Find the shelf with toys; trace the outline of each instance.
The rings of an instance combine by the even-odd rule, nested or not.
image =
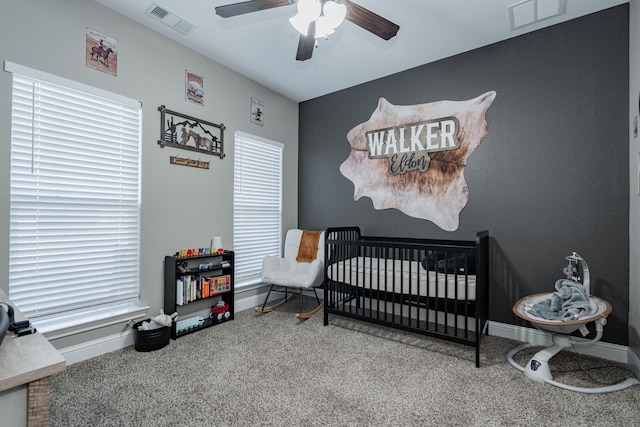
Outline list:
[[[175,339],[179,337],[220,323],[234,318],[234,294],[233,277],[234,255],[233,251],[201,249],[178,250],[173,256],[165,256],[164,293],[164,313],[178,312],[178,320],[173,323],[171,330],[171,338]]]

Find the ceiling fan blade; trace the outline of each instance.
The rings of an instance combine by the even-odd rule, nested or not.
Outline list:
[[[353,2],[350,1],[346,3],[347,11],[345,19],[382,38],[388,40],[395,36],[399,30],[399,26],[388,20]]]
[[[306,36],[301,34],[299,40],[298,48],[297,51],[296,60],[301,61],[309,60],[312,56],[315,44],[315,40],[314,36],[315,32],[315,27],[316,23],[314,21],[310,23],[307,34]]]
[[[293,4],[296,0],[251,0],[242,2],[215,7],[216,14],[224,18],[226,18],[249,13]]]

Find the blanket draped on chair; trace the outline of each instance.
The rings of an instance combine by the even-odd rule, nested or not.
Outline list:
[[[302,262],[311,262],[315,260],[317,256],[318,244],[322,231],[313,231],[303,230],[297,256],[295,261]]]

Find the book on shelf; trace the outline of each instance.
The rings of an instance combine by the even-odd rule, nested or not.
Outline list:
[[[181,277],[176,280],[176,304],[179,305],[183,305],[184,303],[184,281],[183,283],[182,277]]]
[[[202,291],[202,298],[206,298],[212,295],[211,289],[212,291],[211,282],[211,278],[204,276],[200,276],[201,285]]]
[[[176,305],[183,305],[195,300],[195,292],[194,281],[190,275],[180,276],[176,281]]]
[[[210,277],[205,275],[185,275],[179,277],[176,281],[176,305],[183,305],[193,301],[210,297],[230,290],[230,275],[214,276]]]

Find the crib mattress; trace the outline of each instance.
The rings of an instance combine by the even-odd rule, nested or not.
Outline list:
[[[328,265],[327,272],[329,279],[351,285],[369,289],[401,294],[435,298],[445,298],[461,300],[476,300],[476,276],[425,270],[418,261],[405,261],[367,257],[356,257]]]

